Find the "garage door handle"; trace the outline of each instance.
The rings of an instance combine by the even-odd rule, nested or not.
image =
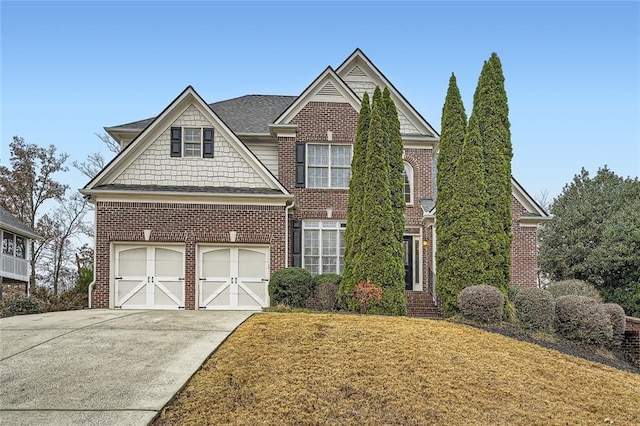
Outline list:
[[[120,277],[116,277],[113,279],[117,280],[121,280],[124,278]]]
[[[266,278],[264,278],[260,281],[264,282],[268,282],[270,280]]]
[[[202,278],[202,277],[198,279],[201,281],[205,281],[206,279],[206,277]]]
[[[179,281],[183,281],[186,279],[183,277],[179,277],[178,279]]]

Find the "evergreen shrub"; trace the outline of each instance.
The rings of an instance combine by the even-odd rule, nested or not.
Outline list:
[[[485,323],[493,323],[501,321],[505,299],[503,294],[498,288],[487,285],[477,285],[464,288],[458,296],[458,306],[462,315],[467,319]]]
[[[624,309],[619,305],[615,303],[606,303],[602,305],[602,307],[609,317],[612,328],[612,338],[610,342],[611,346],[617,347],[621,345],[624,339],[624,335],[626,324],[626,317]]]
[[[337,274],[324,274],[313,277],[313,291],[307,302],[307,307],[313,309],[325,311],[332,311],[336,309],[340,282],[342,277]]]
[[[584,281],[576,279],[569,279],[550,283],[546,288],[556,299],[562,296],[570,295],[574,295],[588,297],[599,303],[603,302],[600,292],[592,285]]]
[[[557,333],[565,338],[595,345],[603,346],[611,342],[613,333],[611,322],[605,308],[599,303],[593,299],[586,296],[569,295],[558,297],[555,301],[555,308],[556,312],[555,327]]]
[[[552,330],[555,319],[555,301],[552,295],[549,291],[535,287],[520,287],[513,298],[516,310],[516,317],[524,327],[534,330]]]
[[[313,280],[311,274],[303,268],[295,267],[291,267],[278,270],[271,277],[268,285],[271,306],[284,305],[292,307],[304,308],[313,288]]]
[[[12,294],[2,300],[1,309],[2,317],[6,317],[10,316],[40,313],[43,312],[43,303],[37,298],[31,295],[27,296],[23,294]]]

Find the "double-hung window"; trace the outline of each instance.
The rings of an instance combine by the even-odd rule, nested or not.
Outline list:
[[[184,128],[184,157],[201,157],[202,139],[202,128]]]
[[[352,145],[324,144],[307,144],[307,187],[318,188],[348,188],[351,174]]]
[[[171,127],[171,134],[170,153],[171,157],[207,158],[214,158],[214,128],[192,127]]]
[[[408,163],[404,161],[404,184],[403,188],[404,198],[406,204],[413,204],[413,170],[412,166]]]
[[[332,273],[339,274],[343,273],[344,261],[344,236],[345,224],[337,221],[303,221],[303,267],[313,275]]]

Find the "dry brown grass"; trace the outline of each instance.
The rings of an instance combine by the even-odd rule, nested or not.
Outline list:
[[[588,424],[640,425],[640,376],[470,327],[443,321],[353,315],[267,314],[254,315],[233,333],[165,410],[156,424],[195,424],[340,425],[507,424],[511,425]]]

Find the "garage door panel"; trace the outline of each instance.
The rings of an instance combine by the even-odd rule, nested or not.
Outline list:
[[[202,270],[202,277],[226,277],[230,276],[231,264],[231,250],[227,248],[217,249],[209,250],[203,253],[201,262]]]
[[[119,269],[119,275],[124,276],[146,277],[147,273],[147,247],[139,247],[137,248],[126,249],[118,252],[118,257],[117,261]]]
[[[114,303],[115,307],[125,309],[175,309],[184,308],[184,247],[137,246],[115,245],[115,266]]]
[[[238,249],[238,273],[239,277],[257,277],[261,278],[265,276],[266,254],[260,251],[245,249]]]
[[[146,304],[146,282],[135,280],[119,280],[117,288],[118,288],[117,295],[116,306],[122,306],[122,304],[127,303],[142,306]]]
[[[162,277],[167,277],[171,276],[180,277],[183,275],[183,253],[177,250],[161,248],[157,248],[155,251],[155,276]]]
[[[267,285],[267,280],[269,272],[269,247],[248,247],[201,247],[199,259],[199,276],[200,297],[199,307],[209,309],[259,309],[264,306],[268,306]]]

